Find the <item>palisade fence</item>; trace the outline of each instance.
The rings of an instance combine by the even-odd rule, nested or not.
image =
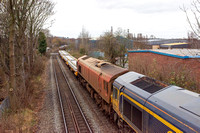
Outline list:
[[[9,98],[8,97],[4,99],[0,105],[0,119],[2,115],[5,110],[9,108],[10,104],[9,102]]]

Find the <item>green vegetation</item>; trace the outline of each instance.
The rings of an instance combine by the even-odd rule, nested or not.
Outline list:
[[[84,55],[85,53],[86,55],[86,49],[84,48],[80,48],[80,54]]]
[[[38,49],[41,54],[44,55],[46,52],[47,45],[46,38],[45,34],[43,32],[39,32],[39,36],[38,41],[39,45]]]

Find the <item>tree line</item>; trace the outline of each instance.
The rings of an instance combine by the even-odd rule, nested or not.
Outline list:
[[[91,40],[94,42],[90,42],[91,37],[88,31],[83,27],[77,40],[79,41],[79,44],[71,44],[69,47],[69,49],[75,50],[77,51],[78,49],[81,55],[85,54],[89,54],[89,52],[94,51],[99,51],[103,52],[106,60],[114,64],[120,65],[121,67],[125,67],[125,65],[127,62],[127,50],[130,49],[138,49],[149,48],[149,46],[147,44],[147,39],[149,38],[146,38],[140,34],[142,36],[135,37],[134,38],[132,33],[129,33],[129,30],[126,30],[119,27],[114,33],[112,28],[111,27],[111,31],[107,31],[105,32],[99,37],[94,40]]]
[[[49,19],[54,13],[53,9],[55,4],[49,0],[0,0],[0,70],[4,76],[1,75],[1,77],[4,77],[3,86],[4,88],[8,88],[11,107],[18,108],[19,103],[25,102],[28,97],[28,82],[30,79],[35,60],[37,59],[38,53],[37,49],[38,47],[38,41],[39,33],[42,32],[43,28],[47,23]]]

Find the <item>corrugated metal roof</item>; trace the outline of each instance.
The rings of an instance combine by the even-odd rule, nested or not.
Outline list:
[[[170,43],[166,44],[160,44],[166,46],[171,46],[178,45],[189,44],[187,43]]]
[[[198,49],[154,49],[150,50],[139,50],[127,51],[130,53],[140,53],[149,52],[157,54],[165,55],[166,56],[170,56],[172,57],[185,59],[192,58],[200,58],[200,50]]]
[[[198,49],[155,49],[157,50],[152,50],[155,51],[165,53],[177,55],[182,56],[200,56],[200,50]]]
[[[158,39],[152,39],[148,40],[148,44],[151,45],[159,45],[173,43],[184,43],[189,41],[186,39],[160,39],[156,38]]]

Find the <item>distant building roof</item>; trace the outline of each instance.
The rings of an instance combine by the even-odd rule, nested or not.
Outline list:
[[[141,53],[148,52],[162,55],[169,56],[177,58],[185,59],[192,58],[200,58],[200,50],[198,49],[154,49],[150,50],[137,50],[127,51],[130,53]]]
[[[148,42],[149,45],[159,45],[173,43],[184,43],[188,41],[187,39],[161,39],[158,38],[154,39],[149,39]]]
[[[169,43],[167,44],[162,44],[160,45],[171,46],[178,45],[189,44],[187,43]]]
[[[97,37],[93,37],[93,38],[88,39],[90,40],[99,40],[101,38]]]
[[[188,43],[184,42],[180,43],[181,42],[177,43],[173,43],[161,44],[160,47],[163,48],[188,48],[189,47]]]

